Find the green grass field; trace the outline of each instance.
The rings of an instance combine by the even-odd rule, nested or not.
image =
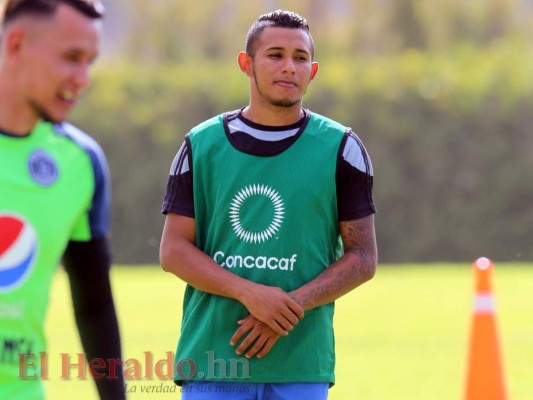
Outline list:
[[[473,278],[470,264],[430,264],[426,265],[381,265],[374,279],[337,302],[335,319],[337,359],[336,375],[337,383],[330,391],[330,400],[449,400],[462,398],[473,300]],[[165,358],[167,352],[173,352],[178,337],[183,285],[178,279],[155,267],[114,267],[113,284],[122,332],[124,359],[133,358],[144,360],[144,352],[151,352],[156,360]],[[531,292],[533,277],[533,264],[497,264],[494,279],[497,323],[504,363],[505,376],[510,400],[530,399],[533,379],[533,299]],[[68,284],[64,273],[60,269],[54,281],[47,327],[49,342],[49,379],[45,382],[49,400],[80,398],[87,400],[98,399],[91,379],[61,379],[61,353],[75,354],[82,352],[73,320]],[[170,380],[146,379],[127,381],[130,400],[157,399],[179,399],[179,392]],[[175,393],[145,393],[156,388]]]

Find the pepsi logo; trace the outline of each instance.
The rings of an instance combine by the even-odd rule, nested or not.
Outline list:
[[[0,214],[0,292],[8,292],[13,290],[20,286],[29,276],[32,270],[37,250],[37,236],[34,227],[24,219],[19,216],[11,214]]]

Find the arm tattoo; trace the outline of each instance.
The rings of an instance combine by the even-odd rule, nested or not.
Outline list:
[[[373,263],[372,261],[375,257],[375,237],[373,219],[365,218],[359,220],[343,222],[340,223],[340,230],[345,253],[351,253],[357,255],[360,261],[362,273],[369,272],[369,268],[373,270]]]
[[[299,300],[302,305],[320,305],[333,301],[358,286],[369,280],[374,276],[377,257],[373,215],[357,220],[340,222],[340,232],[344,247],[344,255],[308,284],[308,290],[304,290]]]

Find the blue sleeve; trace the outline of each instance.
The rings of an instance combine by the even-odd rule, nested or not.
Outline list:
[[[72,125],[65,123],[56,125],[57,132],[69,138],[80,146],[87,154],[91,162],[94,175],[94,181],[95,187],[91,207],[89,211],[89,223],[92,238],[99,238],[107,236],[109,225],[111,197],[110,178],[108,164],[104,153],[100,146],[95,140],[85,133]]]

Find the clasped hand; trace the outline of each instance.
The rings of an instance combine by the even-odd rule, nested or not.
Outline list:
[[[263,357],[269,352],[280,336],[286,336],[304,315],[303,308],[284,291],[280,288],[261,285],[257,285],[251,293],[248,293],[243,303],[250,313],[246,318],[238,321],[239,327],[230,340],[230,344],[233,346],[242,338],[244,338],[235,351],[239,355],[246,351],[245,357],[250,358],[256,356],[259,358]]]

